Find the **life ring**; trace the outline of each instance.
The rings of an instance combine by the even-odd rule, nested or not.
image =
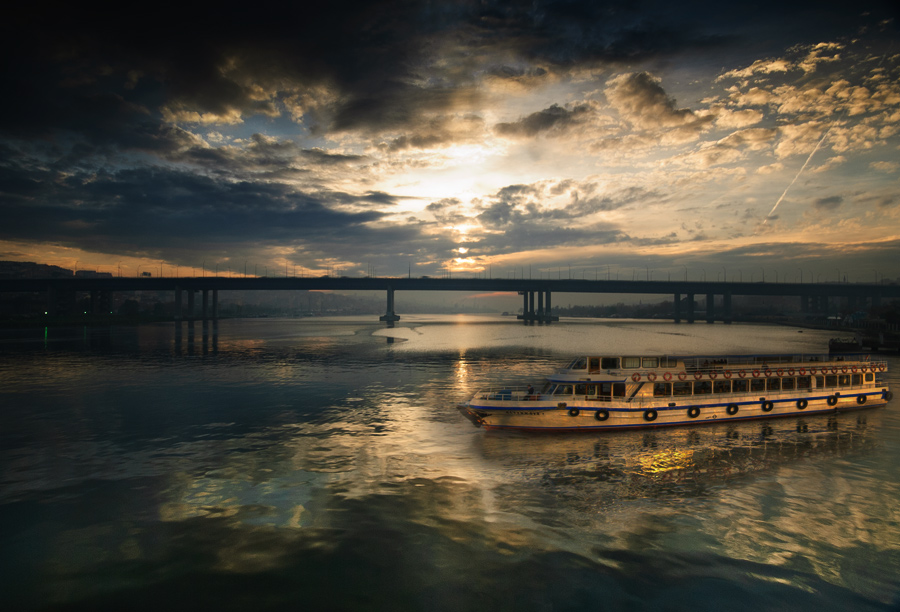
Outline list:
[[[723,375],[724,378],[729,379],[732,377],[732,372],[729,370],[724,370]]]
[[[828,406],[834,406],[837,404],[838,400],[838,396],[836,395],[832,395],[827,398],[827,402]]]
[[[663,379],[668,382],[669,381],[672,379],[672,374],[668,372],[665,372],[663,375]]]
[[[653,372],[651,372],[647,374],[647,376],[648,380],[652,382],[656,380],[657,379],[657,375]]]
[[[856,365],[852,365],[851,368],[851,372],[853,373],[855,373],[859,370],[858,369]]]
[[[760,372],[757,370],[753,370],[752,374],[753,378],[757,378],[760,376]]]
[[[772,370],[767,368],[764,372],[764,374],[766,378],[771,377],[773,373]]]
[[[866,403],[867,399],[866,395],[862,394],[857,396],[857,404],[861,405]]]
[[[784,372],[784,370],[780,368],[776,370],[778,377],[783,376]]]
[[[805,368],[799,368],[798,373],[802,376],[803,376],[807,373],[806,372]]]
[[[796,401],[796,406],[798,410],[804,410],[808,405],[808,401],[805,399],[801,399]]]
[[[815,375],[817,373],[817,369],[815,367],[811,367],[810,369],[810,373],[811,375]]]
[[[726,409],[727,414],[732,415],[736,415],[739,410],[739,408],[737,404],[729,404]]]
[[[794,376],[795,372],[794,368],[789,368],[788,371],[788,375],[790,376]]]
[[[745,370],[741,369],[738,373],[739,378],[743,379],[744,378],[746,377],[746,373]]]
[[[686,374],[685,372],[680,372],[678,375],[679,380],[683,381],[685,380],[687,375]]]
[[[690,406],[692,407],[688,408],[687,414],[689,418],[695,418],[699,416],[700,414],[700,408],[696,406]]]
[[[883,372],[886,370],[886,364],[882,363],[879,366],[879,370]]]
[[[643,415],[644,420],[650,422],[648,421],[653,421],[657,418],[658,414],[656,410],[646,410]]]
[[[709,377],[712,379],[716,379],[718,375],[718,373],[714,371],[712,371],[709,373]]]
[[[864,373],[868,371],[868,367],[864,365],[860,367],[861,372],[863,372]]]
[[[837,366],[831,366],[831,372],[832,374],[836,374],[838,369]]]
[[[595,419],[598,421],[604,421],[608,419],[609,417],[609,412],[606,410],[600,409],[602,410],[597,410],[595,414]]]
[[[697,372],[694,373],[694,376],[695,380],[700,380],[703,376],[702,372],[697,371]]]
[[[639,373],[635,372],[636,373],[633,373],[631,377],[634,382],[638,382],[641,380],[641,376]]]
[[[770,412],[774,407],[774,403],[770,401],[763,401],[762,403],[762,407],[761,407],[763,412]]]
[[[845,365],[844,364],[841,368],[842,373],[847,373],[848,371],[848,367]]]
[[[572,417],[576,417],[580,414],[580,410],[577,408],[572,407],[568,410],[568,414]]]

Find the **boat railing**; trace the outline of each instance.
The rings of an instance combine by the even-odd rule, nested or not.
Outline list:
[[[545,399],[552,396],[544,396],[538,392],[533,390],[530,393],[527,387],[504,387],[500,388],[491,388],[484,390],[479,390],[475,397],[486,400],[517,401],[525,401]]]

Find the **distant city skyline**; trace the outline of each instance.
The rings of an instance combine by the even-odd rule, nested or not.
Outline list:
[[[132,276],[148,271],[174,274],[405,276],[468,275],[605,278],[880,282],[900,276],[900,56],[896,6],[890,2],[712,4],[585,2],[396,2],[339,2],[291,8],[272,14],[185,5],[178,13],[142,13],[138,29],[128,15],[92,14],[75,5],[50,12],[34,5],[2,25],[6,95],[0,103],[0,258]]]

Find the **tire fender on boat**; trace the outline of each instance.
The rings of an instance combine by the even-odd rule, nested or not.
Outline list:
[[[699,416],[701,412],[699,407],[695,406],[692,406],[688,408],[687,413],[688,417],[693,419]]]
[[[727,414],[731,415],[735,415],[739,410],[739,408],[737,404],[729,404],[726,409]]]
[[[796,406],[798,410],[804,410],[808,405],[808,401],[805,399],[801,399],[796,401]]]
[[[601,409],[602,410],[597,410],[595,414],[595,419],[598,421],[604,421],[608,419],[609,417],[609,413],[607,410]]]
[[[861,405],[865,404],[867,400],[867,396],[864,394],[862,394],[857,396],[857,404]]]
[[[835,406],[838,402],[838,396],[836,395],[832,395],[827,398],[827,405],[830,406]]]
[[[882,395],[882,398],[886,401],[891,401],[893,397],[893,393],[889,390],[885,390]]]
[[[645,411],[643,415],[644,420],[650,422],[648,421],[653,421],[657,419],[658,414],[656,410],[651,409]]]
[[[573,407],[568,410],[568,414],[572,417],[576,417],[580,414],[580,410],[577,408]]]
[[[763,412],[770,412],[774,407],[774,403],[771,401],[764,401],[762,402],[762,406],[761,408]]]

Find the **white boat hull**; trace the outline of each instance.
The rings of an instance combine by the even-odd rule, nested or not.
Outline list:
[[[589,401],[560,402],[548,401],[525,402],[512,400],[474,401],[458,405],[460,412],[475,424],[490,429],[548,430],[611,429],[626,429],[689,425],[707,422],[735,421],[828,413],[882,407],[887,404],[887,387],[835,394],[823,394],[814,392],[804,395],[771,396],[764,398],[728,398],[727,402],[714,401],[700,402],[696,396],[689,402],[675,402],[676,405],[641,402],[632,404]]]

